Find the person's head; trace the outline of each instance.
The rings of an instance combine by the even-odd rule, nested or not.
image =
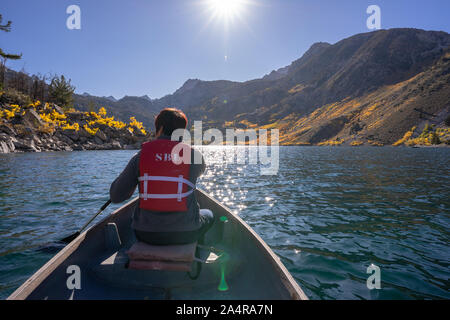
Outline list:
[[[171,136],[173,132],[177,129],[186,129],[188,121],[186,115],[180,110],[173,108],[164,108],[155,119],[156,136],[164,135]]]

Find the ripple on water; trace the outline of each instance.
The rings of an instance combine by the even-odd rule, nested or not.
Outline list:
[[[449,248],[450,212],[449,168],[450,151],[445,149],[342,148],[280,147],[280,171],[276,176],[261,176],[259,165],[224,163],[222,148],[202,148],[209,166],[199,185],[242,217],[274,250],[311,299],[389,299],[450,298],[450,252]],[[89,152],[0,155],[0,298],[5,298],[51,257],[51,253],[33,250],[42,245],[74,232],[107,200],[110,184],[134,155],[134,151],[96,151]],[[367,268],[372,262],[382,269],[382,290],[369,291],[366,286]],[[105,214],[111,212],[120,205],[110,205]]]

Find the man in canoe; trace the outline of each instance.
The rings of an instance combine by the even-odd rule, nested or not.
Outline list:
[[[135,209],[132,220],[132,226],[139,241],[155,245],[173,245],[191,243],[197,241],[202,242],[204,235],[214,222],[213,213],[207,209],[200,209],[196,199],[194,190],[197,178],[204,173],[206,165],[200,152],[187,145],[182,145],[182,151],[191,153],[191,161],[184,161],[180,164],[176,164],[173,160],[172,149],[181,142],[171,140],[172,133],[178,129],[187,129],[187,117],[182,111],[172,108],[166,108],[161,111],[155,120],[156,136],[154,140],[143,144],[141,149],[129,162],[125,169],[113,182],[110,189],[110,198],[113,203],[120,203],[130,198],[138,185],[139,191],[139,204]]]

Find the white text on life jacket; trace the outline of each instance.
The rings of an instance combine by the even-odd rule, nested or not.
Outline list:
[[[172,161],[172,159],[171,154],[167,153],[156,153],[155,156],[155,161],[166,161],[164,162]]]

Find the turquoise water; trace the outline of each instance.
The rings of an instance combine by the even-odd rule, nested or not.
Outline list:
[[[449,247],[450,213],[450,149],[285,147],[280,148],[280,168],[277,176],[261,176],[258,165],[224,163],[220,160],[221,148],[204,148],[208,161],[208,170],[198,184],[237,213],[268,243],[311,299],[450,299],[450,251]],[[109,186],[135,152],[131,151],[92,151],[86,152],[0,155],[0,298],[4,299],[47,261],[53,254],[36,251],[37,247],[75,232],[108,198]],[[367,276],[366,269],[371,263],[381,267],[381,290],[369,290],[366,285]],[[111,213],[119,205],[112,205],[103,215]]]

